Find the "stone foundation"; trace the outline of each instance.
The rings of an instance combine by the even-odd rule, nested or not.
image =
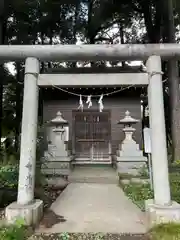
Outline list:
[[[180,223],[180,204],[176,203],[177,202],[172,202],[172,205],[168,206],[162,206],[154,204],[154,200],[152,199],[150,199],[145,201],[145,207],[147,215],[148,224],[151,228],[152,227],[157,224],[174,222],[176,223]]]
[[[54,175],[69,176],[69,175],[71,171],[72,166],[71,165],[71,161],[51,161],[49,160],[47,161],[42,165],[41,170],[43,174],[48,175]]]
[[[129,158],[121,157],[117,157],[116,159],[117,165],[117,169],[118,173],[124,174],[122,173],[128,174],[137,175],[139,174],[139,170],[143,167],[147,167],[147,158],[143,157],[127,157]]]
[[[16,220],[19,219],[24,219],[25,223],[25,225],[29,226],[33,225],[33,226],[37,225],[40,221],[43,215],[43,201],[41,200],[35,200],[32,204],[24,205],[20,205],[16,202],[10,204],[5,210],[5,217],[8,224],[15,223]]]

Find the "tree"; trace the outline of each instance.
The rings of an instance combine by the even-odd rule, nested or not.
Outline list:
[[[4,24],[5,20],[5,4],[4,0],[1,0],[0,3],[0,44],[3,44],[4,43],[5,35],[5,25],[4,27],[5,23]],[[2,118],[3,110],[2,106],[3,102],[3,65],[0,65],[0,150],[1,148],[2,129]]]
[[[172,140],[172,160],[179,160],[180,158],[180,105],[180,101],[179,80],[179,71],[178,62],[176,59],[172,59],[168,61],[167,69],[168,71],[169,93],[169,97],[170,105],[169,103],[170,111],[171,132]],[[166,42],[171,43],[176,43],[175,34],[174,17],[174,13],[173,0],[167,0],[169,1],[165,1],[165,7],[164,5],[165,13],[165,24],[166,28],[164,29],[167,33],[165,40]]]

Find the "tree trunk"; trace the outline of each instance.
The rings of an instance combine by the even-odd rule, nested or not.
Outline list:
[[[180,160],[180,107],[179,84],[178,62],[174,59],[168,62],[168,70],[169,90],[169,94],[170,106],[171,114],[170,118],[171,122],[171,126],[172,146],[172,161]]]
[[[121,44],[124,44],[125,43],[124,38],[124,28],[123,23],[124,22],[120,21],[119,26],[119,31]],[[122,67],[125,67],[126,66],[125,61],[122,61]]]
[[[1,77],[0,84],[0,152],[1,150],[2,145],[1,147],[2,144],[1,142],[2,134],[2,127],[3,113],[3,79],[1,75],[2,75],[2,65],[0,65],[0,79]]]
[[[41,126],[43,123],[43,90],[41,87],[39,90],[39,97],[38,112],[38,122]],[[45,62],[42,61],[41,64],[40,73],[43,74],[46,70],[47,68],[45,66]],[[44,32],[41,32],[41,37],[42,45],[44,45],[44,34],[45,36]],[[50,65],[48,61],[48,66],[51,67],[51,62]],[[52,41],[51,37],[50,40],[51,41]]]
[[[3,73],[3,65],[0,65],[0,79],[1,77],[0,82],[0,151],[1,149],[1,145],[2,131],[2,127],[3,111],[3,75],[2,77]],[[4,0],[1,0],[0,3],[0,44],[1,46],[4,42],[5,37],[4,30]]]
[[[21,99],[21,87],[20,83],[22,82],[20,71],[20,63],[16,63],[16,68],[17,72],[16,79],[17,83],[16,84],[16,109],[15,107],[16,111],[16,116],[15,133],[15,150],[18,151],[19,147],[19,142],[20,128],[22,108],[21,105],[22,105],[21,102],[22,102]]]
[[[149,43],[159,43],[161,36],[161,29],[162,11],[162,1],[164,0],[160,0],[156,1],[155,7],[154,12],[155,10],[155,15],[153,20],[153,10],[151,4],[148,4],[146,0],[142,0],[141,3],[141,7],[144,18],[146,28],[147,32],[147,36],[148,36]]]
[[[76,44],[77,40],[77,27],[78,19],[79,7],[80,1],[77,1],[76,5],[75,6],[74,19],[73,23],[74,21],[73,28],[73,35],[72,44]],[[77,62],[72,62],[71,66],[72,68],[76,68],[77,64]]]
[[[180,160],[180,100],[179,81],[179,77],[178,62],[176,59],[172,59],[168,61],[168,71],[169,89],[170,113],[171,128],[172,144],[172,161]],[[165,23],[166,28],[165,31],[167,31],[167,42],[170,43],[176,43],[175,36],[174,16],[173,11],[173,2],[172,0],[168,0],[167,2],[166,0],[166,25]]]

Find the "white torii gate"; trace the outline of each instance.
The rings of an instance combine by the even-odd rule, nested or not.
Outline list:
[[[23,217],[28,225],[34,224],[38,222],[42,216],[43,201],[34,199],[34,188],[35,176],[36,154],[37,120],[38,116],[38,84],[41,85],[43,76],[39,74],[39,61],[81,61],[88,60],[92,61],[101,60],[147,60],[147,73],[148,81],[146,81],[148,85],[148,98],[150,114],[150,123],[152,138],[152,163],[153,173],[154,199],[146,201],[146,209],[149,215],[151,224],[155,222],[180,221],[180,205],[171,201],[169,181],[165,124],[163,96],[162,77],[161,57],[166,59],[171,58],[180,57],[180,44],[149,44],[147,45],[136,44],[132,45],[70,45],[42,46],[38,45],[22,46],[15,45],[11,46],[0,46],[0,62],[11,61],[20,61],[25,60],[25,70],[24,93],[23,107],[22,128],[21,147],[19,173],[19,181],[17,202],[11,204],[7,207],[5,212],[8,222],[12,222],[18,217]],[[120,80],[119,85],[123,85],[123,80]],[[88,84],[92,86],[92,81]],[[115,80],[117,84],[117,77]]]

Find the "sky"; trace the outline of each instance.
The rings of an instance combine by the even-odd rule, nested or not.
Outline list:
[[[13,64],[13,62],[8,62],[10,63],[6,63],[6,65],[12,75],[16,74],[15,73],[15,68]]]

